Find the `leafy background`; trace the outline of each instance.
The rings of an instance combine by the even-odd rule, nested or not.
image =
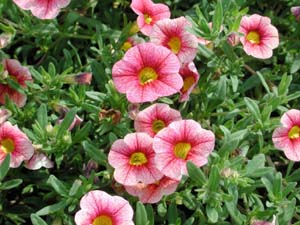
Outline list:
[[[0,50],[0,58],[14,58],[29,66],[34,80],[26,92],[28,99],[26,106],[20,110],[11,101],[4,106],[12,112],[11,122],[18,125],[28,136],[34,144],[39,146],[55,163],[55,168],[30,171],[23,167],[8,170],[8,160],[0,166],[0,224],[74,224],[73,217],[79,207],[79,199],[90,190],[100,189],[114,195],[118,194],[129,200],[135,211],[135,221],[136,225],[155,224],[203,224],[236,225],[249,224],[255,219],[272,221],[272,215],[277,215],[277,225],[300,224],[299,186],[300,174],[299,165],[286,159],[283,153],[274,148],[271,137],[274,129],[279,126],[280,116],[290,108],[299,109],[300,85],[299,71],[300,67],[300,25],[291,14],[290,7],[300,4],[296,0],[262,1],[231,0],[225,1],[199,1],[177,0],[163,2],[171,8],[172,17],[187,16],[194,24],[192,32],[213,41],[213,46],[200,46],[195,63],[201,76],[198,86],[187,103],[178,103],[178,95],[157,100],[181,111],[183,118],[191,118],[199,122],[204,128],[213,130],[216,136],[216,147],[207,165],[199,169],[192,164],[188,163],[189,177],[184,177],[175,193],[166,197],[158,204],[142,204],[126,193],[122,187],[114,182],[112,176],[113,171],[107,162],[107,154],[112,143],[133,131],[133,121],[129,118],[128,103],[125,97],[116,91],[111,80],[111,68],[124,54],[121,48],[136,17],[129,7],[130,1],[121,0],[85,1],[74,0],[53,20],[39,20],[26,11],[22,11],[10,0],[0,0],[0,32],[11,34],[12,40],[6,48]],[[242,15],[256,13],[270,17],[280,34],[280,45],[274,52],[273,57],[267,60],[259,60],[246,55],[241,46],[231,47],[226,40],[230,32],[237,31]],[[88,71],[93,73],[92,85],[70,85],[62,81],[65,74],[76,74]],[[59,116],[58,105],[67,106],[70,110],[61,125],[55,124]],[[70,132],[68,128],[76,113],[85,120],[83,124]],[[221,32],[218,26],[210,32],[206,25],[211,21],[224,27]],[[121,118],[116,120],[113,113],[109,115],[105,112],[112,109],[121,112]],[[141,110],[150,104],[141,104]]]

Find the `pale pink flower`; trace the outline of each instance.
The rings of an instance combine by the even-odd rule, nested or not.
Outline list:
[[[155,167],[154,160],[155,153],[152,146],[153,140],[148,134],[144,133],[130,133],[125,136],[124,139],[120,139],[114,142],[108,155],[108,161],[111,166],[115,168],[114,175],[115,180],[120,183],[124,185],[135,185],[140,182],[147,184],[150,184],[158,180],[163,176],[157,168]]]
[[[169,105],[161,103],[156,103],[158,104],[154,104],[147,108],[139,112],[136,117],[134,123],[135,130],[138,132],[144,132],[148,134],[152,137],[154,137],[159,131],[165,127],[167,127],[171,122],[182,119],[179,111],[171,108],[170,109]]]
[[[86,72],[84,72],[79,74],[73,75],[67,75],[62,77],[62,81],[63,83],[72,84],[89,84],[87,85],[91,84],[92,78],[92,73]]]
[[[155,162],[157,167],[164,175],[176,180],[180,180],[182,176],[187,174],[186,162],[191,161],[198,167],[205,165],[208,161],[208,157],[214,148],[215,141],[215,137],[212,131],[201,128],[200,124],[193,120],[182,120],[173,122],[167,127],[160,131],[154,138],[153,144],[153,148],[156,154],[155,157]]]
[[[83,119],[81,118],[76,114],[73,120],[68,129],[70,132],[75,126],[79,126],[83,121]],[[58,123],[56,124],[61,124],[63,122],[64,118],[64,116],[56,122]]]
[[[170,18],[170,11],[167,5],[159,3],[156,4],[152,2],[154,1],[148,0],[132,0],[132,2],[130,6],[134,12],[138,15],[137,22],[139,28],[142,33],[146,35],[150,35],[152,31],[153,27],[154,24],[158,21],[166,18]]]
[[[76,225],[134,225],[133,220],[133,210],[128,201],[121,197],[117,196],[112,196],[103,191],[98,190],[94,190],[89,192],[82,197],[80,201],[80,206],[81,210],[78,211],[75,215],[75,221]]]
[[[179,101],[182,102],[189,100],[189,96],[195,87],[198,83],[200,76],[194,63],[192,62],[183,65],[180,70],[179,73],[182,77],[183,79],[183,86],[180,91],[180,96]]]
[[[257,220],[250,224],[253,225],[275,225],[276,223],[276,216],[273,216],[273,218],[272,222],[265,221]]]
[[[11,40],[13,35],[9,33],[4,33],[0,35],[0,49],[4,48],[9,44]]]
[[[17,60],[11,59],[3,59],[2,63],[4,67],[4,73],[11,79],[18,83],[22,88],[26,88],[27,87],[26,82],[32,82],[32,78],[28,68],[22,66]],[[10,99],[19,107],[23,107],[25,104],[27,99],[26,95],[21,93],[9,86],[9,84],[1,84],[0,82],[0,91],[1,89],[0,98],[0,103],[2,104],[6,104],[5,97],[6,96]]]
[[[125,186],[125,190],[130,194],[134,196],[137,196],[142,203],[151,203],[151,204],[159,202],[162,198],[163,196],[168,195],[174,193],[179,183],[179,181],[171,179],[171,178],[164,176],[159,180],[154,183],[146,185],[142,183],[140,183],[134,186]]]
[[[60,11],[60,9],[65,7],[70,4],[70,0],[13,0],[14,3],[24,10],[30,10],[32,14],[40,19],[53,19],[57,16]]]
[[[283,114],[280,121],[281,121],[282,127],[279,127],[275,129],[273,133],[272,138],[275,148],[282,150],[283,150],[287,158],[293,161],[300,161],[300,111],[295,109],[292,109]]]
[[[294,6],[296,7],[291,7],[291,11],[294,16],[295,16],[296,20],[296,21],[300,21],[300,6]]]
[[[129,49],[121,60],[115,63],[112,69],[112,75],[113,81],[117,90],[122,93],[126,93],[128,101],[132,103],[138,103],[154,101],[160,97],[172,95],[180,90],[183,84],[182,78],[179,74],[180,64],[177,57],[168,49],[162,46],[158,46],[152,43],[143,43],[135,46]]]
[[[192,61],[195,57],[197,53],[198,47],[198,41],[196,36],[187,31],[187,28],[193,25],[184,17],[180,17],[173,19],[164,19],[157,22],[153,27],[153,31],[150,35],[150,41],[156,44],[164,46],[168,48],[176,55],[177,55],[181,63],[188,63]]]
[[[240,25],[239,32],[244,34],[244,36],[240,38],[241,43],[243,44],[243,48],[246,53],[247,54],[257,58],[264,59],[270,58],[273,54],[273,49],[278,47],[279,43],[279,37],[278,30],[271,23],[270,18],[258,15],[259,14],[254,14],[250,16],[243,16],[241,20]]]
[[[31,158],[27,161],[25,161],[25,167],[28,169],[33,170],[37,170],[41,168],[42,167],[49,168],[53,168],[54,164],[44,153],[36,151]]]
[[[11,157],[10,163],[10,167],[14,168],[19,167],[23,160],[29,160],[32,156],[34,152],[34,149],[31,142],[28,138],[16,125],[14,126],[9,122],[4,122],[0,127],[0,163],[1,165],[7,154],[9,153]]]

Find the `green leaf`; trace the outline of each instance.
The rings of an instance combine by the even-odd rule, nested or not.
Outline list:
[[[31,214],[30,218],[33,225],[47,225],[47,224],[42,218],[35,214]]]
[[[37,113],[37,120],[41,127],[41,128],[45,129],[46,128],[48,119],[47,118],[47,108],[45,104],[41,104],[41,105],[38,110]]]
[[[220,174],[219,170],[216,165],[213,165],[211,168],[210,174],[207,187],[209,190],[213,192],[218,190],[220,185],[219,184],[220,178]]]
[[[261,114],[258,106],[256,102],[256,101],[253,100],[247,97],[245,97],[244,100],[250,112],[259,123],[262,124],[261,118]]]
[[[263,154],[257,154],[259,155],[255,155],[252,160],[248,161],[248,163],[246,167],[246,176],[249,176],[254,175],[257,170],[257,169],[264,168],[265,164],[265,155]]]
[[[148,225],[152,225],[156,224],[154,222],[154,214],[152,206],[149,204],[146,205],[147,217],[148,221]]]
[[[223,19],[223,12],[222,1],[220,0],[218,0],[214,13],[213,17],[212,26],[212,30],[214,34],[219,32],[220,31]]]
[[[73,143],[77,143],[82,141],[83,140],[88,136],[90,131],[92,127],[92,122],[90,121],[88,121],[82,128],[77,131],[72,139]]]
[[[0,166],[0,181],[2,181],[6,175],[9,170],[10,160],[10,154],[7,154],[5,159]]]
[[[52,214],[65,208],[67,205],[65,201],[60,201],[62,202],[59,202],[55,204],[50,205],[43,208],[37,212],[35,213],[40,216]]]
[[[12,179],[14,180],[10,180],[5,182],[1,184],[0,189],[3,190],[8,190],[16,187],[20,185],[23,181],[22,179]]]
[[[204,45],[200,44],[198,45],[198,49],[200,53],[200,54],[207,58],[210,58],[215,54],[211,51],[213,50],[211,50]]]
[[[274,195],[276,198],[276,200],[281,201],[282,199],[282,175],[279,171],[277,174],[276,172],[273,188]]]
[[[208,205],[206,207],[206,211],[208,218],[209,219],[211,223],[217,223],[218,221],[218,213],[216,209],[215,208]]]
[[[169,225],[175,225],[176,223],[177,217],[178,219],[177,208],[175,202],[172,202],[170,206],[168,208],[167,218],[168,218]]]
[[[281,78],[281,80],[278,87],[278,95],[280,96],[284,96],[288,94],[290,84],[291,84],[293,77],[291,76],[287,76],[287,74],[284,74]]]
[[[187,168],[189,176],[197,185],[201,187],[202,186],[207,182],[207,179],[205,175],[200,168],[197,167],[193,162],[189,161],[187,163]]]
[[[73,183],[73,184],[69,191],[69,196],[73,196],[76,195],[76,194],[82,185],[82,181],[78,179],[76,179]]]
[[[135,224],[138,225],[148,225],[147,213],[145,208],[143,204],[139,201],[136,203]]]
[[[84,141],[82,144],[84,149],[90,157],[92,159],[97,162],[97,163],[101,165],[106,166],[107,162],[107,155],[103,152],[87,141]]]
[[[266,89],[267,93],[271,93],[268,85],[265,80],[263,75],[258,71],[256,71],[256,73],[260,80],[265,89]]]
[[[63,135],[68,129],[72,123],[76,114],[77,110],[78,109],[74,108],[70,110],[66,115],[64,119],[60,125],[57,133],[57,138],[61,138]]]
[[[58,179],[53,175],[50,175],[47,181],[47,185],[48,184],[53,187],[53,188],[56,192],[62,196],[68,196],[68,191],[64,184]]]
[[[290,69],[290,73],[293,74],[297,72],[300,68],[300,55],[298,55],[293,62]]]

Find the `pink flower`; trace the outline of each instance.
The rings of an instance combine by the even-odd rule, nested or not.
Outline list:
[[[115,180],[120,183],[124,185],[135,185],[140,182],[147,184],[150,184],[158,180],[163,176],[158,170],[155,166],[154,161],[155,152],[152,147],[153,140],[148,134],[144,133],[130,133],[125,136],[124,139],[120,139],[114,142],[108,155],[108,161],[111,166],[115,168],[114,175]]]
[[[130,194],[134,196],[138,196],[139,200],[143,203],[156,203],[160,201],[164,195],[169,195],[173,193],[176,189],[179,183],[179,181],[164,176],[159,180],[154,183],[146,185],[141,183],[138,184],[134,186],[125,186],[126,191]]]
[[[214,148],[215,137],[213,132],[201,128],[200,124],[193,120],[182,120],[173,122],[167,127],[162,130],[154,137],[153,146],[155,153],[155,162],[157,167],[164,175],[176,180],[180,180],[182,176],[187,174],[186,162],[191,161],[198,167],[205,165],[207,162],[207,158]]]
[[[278,47],[279,43],[279,35],[277,29],[271,23],[270,18],[258,15],[259,14],[255,14],[250,16],[243,16],[240,25],[239,32],[244,34],[244,36],[240,38],[241,43],[243,44],[244,50],[247,54],[257,58],[265,59],[271,57],[273,53],[273,49]]]
[[[157,22],[153,27],[153,31],[150,35],[150,39],[153,43],[164,46],[170,49],[173,53],[177,55],[181,63],[188,63],[192,61],[195,57],[197,53],[198,43],[197,37],[185,29],[193,25],[184,17],[180,17],[175,19],[164,19]]]
[[[291,11],[294,16],[296,17],[296,21],[300,21],[300,6],[294,6],[296,7],[291,7]]]
[[[281,120],[282,127],[276,128],[273,133],[272,137],[275,148],[282,150],[283,150],[287,158],[293,161],[300,161],[300,111],[295,109],[291,109],[282,115]]]
[[[144,110],[140,111],[135,119],[134,124],[135,130],[138,132],[144,132],[148,134],[152,137],[154,137],[159,131],[165,127],[167,127],[171,122],[182,119],[179,111],[172,109],[166,104],[161,103],[157,103],[152,105]]]
[[[34,152],[34,150],[31,142],[25,134],[16,126],[12,126],[10,122],[4,122],[0,127],[0,164],[3,164],[2,163],[5,158],[7,154],[11,154],[10,167],[14,168],[19,167],[23,160],[29,160],[32,156]]]
[[[76,114],[73,120],[68,129],[70,131],[76,126],[80,125],[83,121],[83,119],[82,119]],[[61,124],[63,122],[64,118],[64,116],[56,122],[59,124]]]
[[[134,225],[133,220],[132,222],[133,216],[133,210],[128,201],[118,196],[112,196],[103,191],[98,190],[94,190],[89,192],[82,197],[80,202],[80,206],[81,210],[78,211],[75,215],[75,221],[76,225]]]
[[[32,78],[28,68],[21,66],[21,65],[17,60],[9,59],[3,59],[2,63],[4,67],[4,73],[6,73],[9,77],[11,79],[18,83],[22,88],[27,88],[26,81],[31,83],[32,79]],[[19,107],[23,107],[25,104],[27,99],[26,95],[21,93],[9,86],[9,84],[0,84],[0,91],[1,89],[0,97],[0,101],[1,105],[6,103],[5,98],[5,96],[7,96]]]
[[[35,152],[31,158],[27,161],[25,163],[25,167],[28,169],[33,170],[37,170],[41,168],[42,167],[49,168],[53,168],[54,165],[52,161],[43,153],[39,152]]]
[[[62,75],[62,81],[67,84],[89,84],[87,85],[91,84],[92,77],[92,73],[87,72],[83,72],[85,73],[82,73],[74,75],[67,75],[63,77]]]
[[[167,5],[159,3],[157,4],[154,3],[150,0],[132,0],[132,2],[130,6],[134,12],[138,15],[137,22],[138,26],[142,33],[146,35],[150,35],[152,31],[153,27],[154,24],[158,21],[166,18],[170,18],[170,11]]]
[[[58,14],[61,8],[63,8],[67,6],[70,2],[70,0],[13,0],[15,4],[19,6],[21,9],[26,10],[30,10],[34,16],[38,17],[40,19],[54,19]]]
[[[189,96],[195,87],[198,83],[200,76],[193,62],[187,64],[184,64],[182,67],[179,72],[183,79],[183,86],[180,91],[180,96],[179,101],[182,102],[189,100]]]
[[[276,223],[276,216],[273,216],[273,218],[272,222],[264,221],[258,220],[260,221],[257,220],[250,224],[253,225],[275,225]]]
[[[236,33],[232,32],[234,33],[232,33],[227,37],[227,41],[229,45],[233,46],[233,47],[239,44],[240,42],[240,36]]]
[[[179,91],[183,84],[181,76],[179,75],[180,63],[175,55],[168,49],[162,46],[158,46],[152,43],[143,43],[135,46],[129,49],[125,54],[122,60],[115,63],[112,69],[112,77],[117,90],[122,93],[126,93],[128,101],[132,103],[138,103],[154,101],[160,97],[171,95]]]

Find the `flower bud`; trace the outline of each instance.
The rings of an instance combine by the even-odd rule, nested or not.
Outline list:
[[[227,38],[227,40],[228,44],[234,47],[235,46],[239,44],[240,40],[240,38],[238,34],[236,33],[231,33]]]
[[[299,21],[300,19],[300,6],[296,6],[291,8],[291,13],[296,17],[296,21]]]

